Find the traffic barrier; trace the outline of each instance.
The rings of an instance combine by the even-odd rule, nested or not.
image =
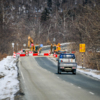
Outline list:
[[[27,56],[24,54],[20,54],[20,58],[21,57]]]
[[[55,57],[56,54],[54,52],[53,56]]]
[[[20,53],[16,53],[17,56],[20,56]]]
[[[39,56],[39,52],[38,50],[38,54]]]
[[[56,57],[58,57],[57,53],[55,56]]]
[[[29,51],[29,56],[33,56],[33,52],[31,51]]]
[[[55,52],[53,55],[54,57],[58,57],[58,56]]]
[[[44,53],[44,56],[49,56],[49,53]]]
[[[23,50],[21,48],[21,53],[23,53]]]
[[[38,56],[38,53],[33,53],[33,56]]]
[[[75,51],[72,51],[73,54],[75,54]]]
[[[49,49],[49,51],[49,56],[51,53]]]
[[[13,58],[16,58],[16,53],[14,51],[13,56]]]
[[[26,52],[26,56],[29,56],[29,54],[27,50]]]

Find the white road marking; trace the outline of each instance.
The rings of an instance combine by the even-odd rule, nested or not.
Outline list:
[[[73,85],[72,82],[71,85]]]
[[[21,75],[24,81],[24,78],[22,73],[21,71]]]
[[[24,83],[25,85],[25,80],[22,72],[20,68],[20,63],[19,66],[20,72]],[[26,86],[25,89],[26,90],[27,90]]]
[[[95,94],[93,92],[88,92],[93,95]]]
[[[81,87],[77,87],[80,89],[81,89]]]

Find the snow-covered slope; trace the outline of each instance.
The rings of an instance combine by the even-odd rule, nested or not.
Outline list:
[[[19,81],[17,79],[17,73],[18,75],[17,70],[16,63],[16,59],[11,56],[7,56],[7,58],[5,58],[1,61],[0,62],[0,76],[5,76],[1,78],[0,79],[0,100],[7,98],[11,99],[9,100],[14,100],[14,95],[19,89]]]

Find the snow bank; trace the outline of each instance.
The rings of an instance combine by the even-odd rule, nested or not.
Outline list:
[[[96,78],[99,79],[100,79],[100,75],[98,75],[94,72],[100,72],[98,70],[88,69],[87,70],[84,66],[82,70],[81,71],[82,66],[76,66],[78,67],[77,71],[85,74]],[[84,69],[86,70],[83,70]]]
[[[7,58],[5,58],[1,61],[0,62],[0,75],[3,76],[4,76],[4,77],[0,79],[0,100],[7,98],[10,98],[10,100],[14,100],[14,95],[19,89],[19,81],[17,79],[17,73],[18,75],[17,71],[16,62],[15,63],[16,59],[11,56],[7,56]]]
[[[67,45],[75,42],[67,42],[65,43],[60,43],[61,46]],[[52,46],[50,45],[46,45],[41,48],[46,48]]]

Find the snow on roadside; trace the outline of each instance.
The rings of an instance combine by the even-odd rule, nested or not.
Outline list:
[[[85,66],[82,70],[82,66],[77,66],[78,70],[77,68],[77,71],[85,74],[96,78],[99,79],[100,79],[100,73],[99,75],[94,72],[100,72],[100,71],[91,69],[86,69]],[[84,71],[84,69],[85,69],[85,70]]]
[[[17,73],[18,75],[17,71],[16,62],[15,63],[16,59],[11,56],[7,56],[7,58],[5,58],[1,61],[0,62],[0,76],[5,76],[2,78],[0,78],[0,100],[7,98],[11,99],[9,100],[14,100],[14,95],[19,89],[19,81],[17,79]]]

